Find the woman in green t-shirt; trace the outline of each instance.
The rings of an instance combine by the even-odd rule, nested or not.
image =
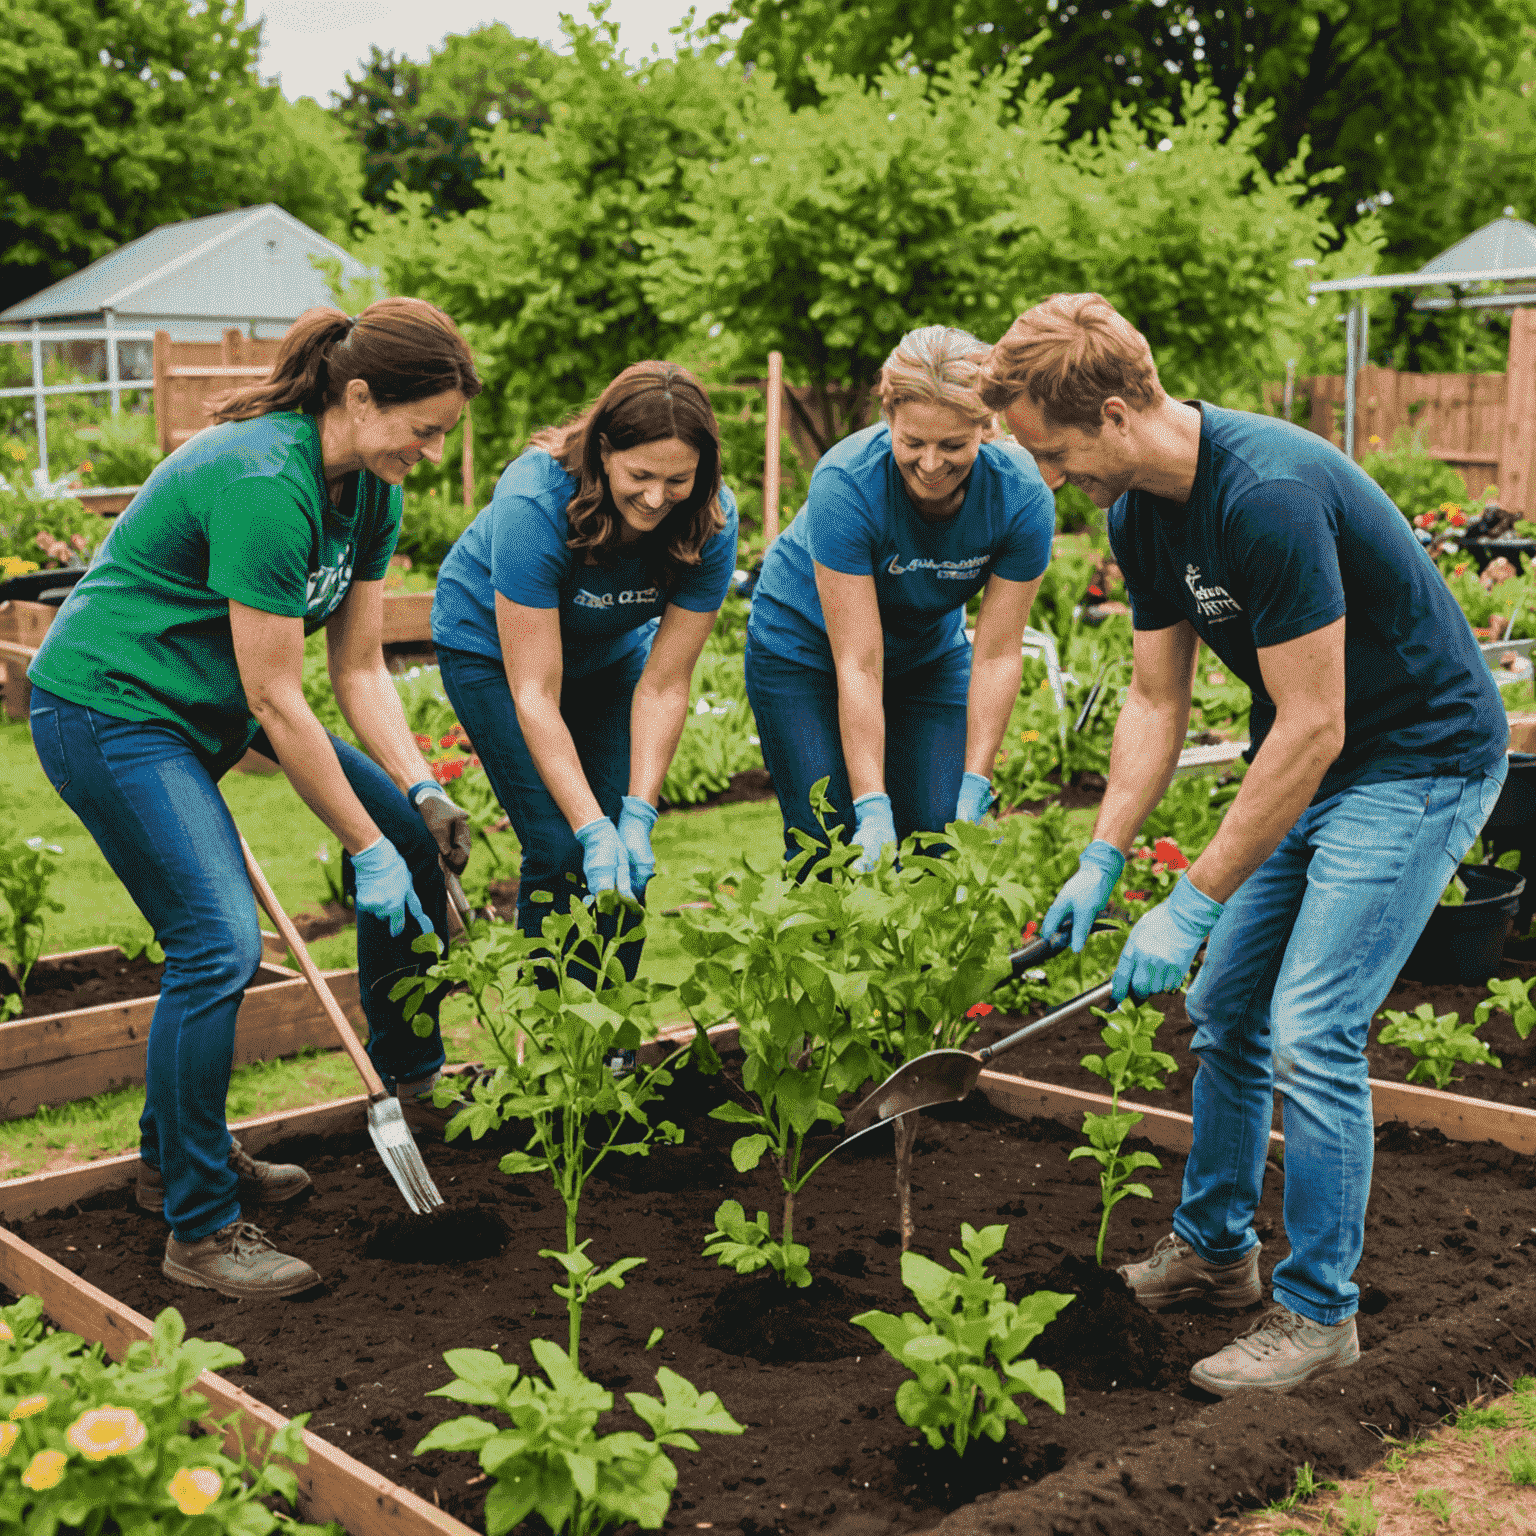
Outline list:
[[[381,654],[383,578],[400,529],[403,478],[423,458],[440,463],[445,437],[481,386],[468,347],[447,315],[419,299],[385,299],[353,319],[336,309],[311,309],[288,331],[269,379],[215,401],[215,422],[160,463],[113,528],[98,558],[61,608],[31,668],[33,741],[47,777],[91,833],[166,950],[166,968],[148,1042],[138,1201],[171,1222],[163,1269],[169,1277],[234,1296],[290,1295],[319,1281],[307,1262],[279,1253],[241,1213],[241,1204],[282,1203],[309,1186],[304,1169],[254,1161],[230,1137],[224,1115],[238,1007],[261,959],[258,917],[235,826],[216,783],[250,747],[276,759],[302,798],[344,845],[356,873],[359,976],[372,1060],[417,1120],[430,1115],[430,1090],[445,1060],[438,1028],[419,1038],[388,997],[393,982],[427,963],[410,948],[420,931],[446,925],[440,858],[461,870],[469,852],[467,819],[434,781],[415,743]],[[364,752],[327,733],[304,699],[304,637],[324,625],[334,697]]]

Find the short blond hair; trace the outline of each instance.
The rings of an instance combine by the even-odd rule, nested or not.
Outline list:
[[[1055,294],[1020,315],[990,353],[982,368],[978,388],[981,399],[993,410],[1004,410],[1026,393],[1052,423],[1097,432],[1101,426],[1103,402],[1115,395],[1141,410],[1158,404],[1165,397],[1147,339],[1097,293]]]
[[[978,393],[981,366],[992,350],[971,333],[953,327],[933,325],[907,332],[889,355],[882,368],[879,389],[882,415],[889,423],[898,405],[906,401],[947,406],[976,423],[990,423],[993,413]]]

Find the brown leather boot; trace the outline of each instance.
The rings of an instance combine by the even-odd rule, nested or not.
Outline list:
[[[285,1297],[320,1284],[320,1276],[306,1261],[278,1252],[259,1228],[243,1219],[192,1243],[182,1243],[169,1235],[161,1271],[169,1278],[236,1298]]]
[[[276,1164],[258,1160],[246,1153],[237,1138],[231,1137],[230,1166],[235,1169],[239,1180],[237,1193],[242,1206],[267,1206],[286,1203],[311,1186],[311,1178],[301,1166],[293,1164]],[[157,1214],[163,1214],[165,1192],[162,1171],[140,1159],[135,1191],[136,1202],[142,1209]]]

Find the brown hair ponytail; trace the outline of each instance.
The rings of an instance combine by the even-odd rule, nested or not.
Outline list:
[[[315,307],[299,317],[285,335],[268,379],[232,390],[211,401],[208,413],[214,422],[244,420],[279,411],[299,411],[316,416],[339,399],[352,379],[364,379],[375,404],[382,407],[412,402],[455,389],[471,400],[482,388],[468,345],[447,314],[424,300],[389,297],[373,303],[354,319],[337,308]]]

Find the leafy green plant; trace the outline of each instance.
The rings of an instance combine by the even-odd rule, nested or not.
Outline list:
[[[985,1274],[986,1261],[1002,1249],[1009,1229],[1004,1223],[977,1231],[966,1222],[961,1228],[961,1247],[949,1251],[958,1268],[954,1271],[911,1251],[901,1255],[902,1281],[916,1298],[925,1316],[866,1311],[851,1320],[871,1332],[884,1349],[914,1375],[897,1389],[896,1408],[904,1424],[921,1429],[933,1450],[948,1444],[959,1457],[981,1436],[1001,1442],[1010,1422],[1028,1422],[1014,1399],[1026,1392],[1064,1414],[1064,1393],[1060,1377],[1023,1354],[1048,1324],[1075,1298],[1068,1294],[1038,1291],[1016,1303],[1008,1301],[1006,1286]]]
[[[150,1340],[133,1342],[121,1363],[106,1360],[102,1347],[45,1326],[41,1299],[29,1295],[0,1311],[0,1527],[48,1536],[56,1530],[181,1533],[185,1536],[262,1536],[279,1529],[297,1536],[341,1535],[338,1527],[306,1525],[267,1506],[273,1495],[295,1503],[298,1479],[282,1462],[307,1462],[302,1433],[308,1414],[293,1419],[265,1445],[266,1464],[257,1471],[238,1435],[239,1458],[220,1452],[217,1439],[191,1432],[206,1419],[210,1402],[192,1388],[200,1373],[242,1364],[244,1357],[228,1345],[186,1338],[184,1323],[175,1308],[159,1313]],[[216,1427],[238,1428],[238,1414]]]
[[[4,478],[11,467],[0,457],[0,557],[9,557],[38,569],[59,568],[68,565],[84,565],[110,530],[110,521],[90,511],[72,497],[42,494],[29,489],[16,488]]]
[[[1509,1475],[1511,1482],[1517,1486],[1536,1486],[1536,1439],[1527,1437],[1509,1446],[1504,1459],[1504,1466]]]
[[[1379,1528],[1380,1516],[1374,1505],[1372,1497],[1374,1482],[1357,1495],[1341,1495],[1334,1505],[1334,1512],[1341,1517],[1340,1536],[1372,1536]]]
[[[753,714],[744,696],[734,699],[707,692],[697,694],[662,786],[661,794],[670,804],[695,804],[728,788],[733,774],[762,766],[763,762]]]
[[[40,836],[23,840],[9,839],[0,841],[0,901],[4,907],[3,923],[0,927],[0,941],[9,954],[14,990],[7,989],[0,999],[0,1022],[20,1013],[30,972],[43,951],[47,912],[63,912],[63,905],[49,897],[49,887],[56,867],[54,861],[63,850],[58,845],[45,843]]]
[[[629,1521],[649,1530],[663,1526],[678,1478],[667,1449],[698,1452],[697,1433],[738,1434],[744,1432],[713,1392],[700,1393],[680,1375],[662,1367],[656,1375],[662,1398],[636,1392],[625,1393],[630,1408],[651,1432],[652,1439],[629,1429],[598,1435],[597,1420],[614,1406],[613,1393],[584,1377],[571,1358],[549,1341],[535,1338],[529,1346],[546,1379],[527,1374],[490,1351],[458,1348],[443,1355],[456,1380],[427,1394],[493,1410],[512,1420],[508,1430],[471,1414],[436,1425],[415,1447],[414,1455],[433,1450],[477,1453],[483,1471],[494,1480],[485,1505],[487,1536],[500,1536],[536,1512],[554,1533],[590,1536]]]
[[[165,960],[165,952],[154,935],[151,933],[138,935],[119,945],[119,949],[125,958],[131,961],[143,956],[152,964],[163,964]]]
[[[1461,1023],[1457,1011],[1436,1016],[1432,1003],[1421,1003],[1412,1013],[1398,1010],[1385,1010],[1378,1016],[1389,1021],[1378,1033],[1378,1043],[1407,1048],[1417,1060],[1406,1076],[1409,1083],[1430,1082],[1438,1089],[1444,1089],[1454,1081],[1454,1066],[1459,1063],[1478,1063],[1501,1069],[1502,1063],[1476,1035],[1477,1022]]]
[[[117,416],[108,416],[95,427],[79,431],[90,458],[80,465],[81,478],[87,485],[101,487],[141,486],[163,457],[155,438],[154,417],[146,412],[121,411]]]
[[[1124,1140],[1145,1117],[1137,1111],[1121,1112],[1118,1105],[1120,1095],[1128,1089],[1161,1089],[1165,1086],[1158,1074],[1178,1070],[1172,1057],[1153,1048],[1153,1042],[1164,1015],[1147,1004],[1137,1005],[1128,997],[1114,1013],[1094,1008],[1093,1012],[1106,1022],[1100,1036],[1110,1049],[1105,1057],[1093,1054],[1083,1057],[1081,1065],[1111,1084],[1112,1108],[1106,1115],[1085,1112],[1084,1129],[1089,1144],[1073,1149],[1068,1158],[1092,1157],[1100,1167],[1102,1214],[1096,1245],[1096,1261],[1102,1266],[1108,1222],[1113,1208],[1129,1195],[1152,1199],[1152,1191],[1142,1182],[1129,1182],[1140,1168],[1162,1168],[1154,1154],[1139,1151],[1123,1154]]]
[[[484,1033],[483,1059],[490,1072],[475,1080],[468,1104],[449,1122],[445,1134],[450,1141],[467,1130],[475,1141],[513,1121],[527,1126],[524,1147],[501,1158],[500,1171],[515,1176],[546,1173],[565,1207],[565,1249],[540,1251],[563,1270],[565,1283],[555,1289],[568,1303],[570,1359],[578,1362],[582,1310],[590,1295],[607,1285],[622,1289],[624,1273],[644,1260],[632,1258],[598,1269],[576,1238],[581,1195],[589,1178],[611,1153],[645,1157],[655,1141],[678,1143],[683,1132],[670,1121],[650,1122],[648,1107],[673,1080],[666,1063],[617,1076],[609,1064],[617,1052],[630,1051],[655,1034],[658,1018],[672,1006],[673,989],[645,981],[626,982],[618,955],[620,940],[603,934],[598,918],[615,913],[620,904],[612,893],[602,893],[594,910],[574,901],[568,914],[547,914],[541,936],[524,935],[506,923],[472,922],[464,941],[443,956],[441,940],[432,933],[415,940],[415,949],[442,957],[422,975],[398,982],[390,995],[403,1001],[403,1015],[421,1029],[421,1006],[444,984],[466,989]],[[440,1104],[449,1105],[462,1088],[446,1078],[435,1092]],[[623,943],[643,938],[642,923],[626,928]]]
[[[1413,520],[1447,505],[1459,507],[1467,500],[1466,486],[1459,473],[1446,462],[1432,456],[1425,446],[1422,433],[1403,427],[1395,435],[1390,448],[1366,453],[1360,460],[1361,466],[1382,488],[1406,517]]]
[[[1437,1488],[1426,1488],[1414,1493],[1413,1502],[1415,1506],[1426,1509],[1436,1518],[1449,1524],[1454,1509],[1447,1493]]]
[[[766,1267],[772,1268],[785,1283],[805,1287],[811,1283],[812,1276],[808,1266],[810,1251],[806,1245],[773,1241],[767,1213],[759,1210],[755,1221],[747,1222],[744,1209],[737,1200],[726,1200],[715,1212],[715,1229],[708,1235],[703,1252],[706,1257],[713,1257],[722,1265],[744,1275]]]
[[[1536,1004],[1531,1003],[1528,993],[1532,978],[1504,978],[1490,977],[1487,984],[1491,996],[1477,1005],[1474,1014],[1475,1025],[1479,1027],[1486,1023],[1493,1012],[1502,1011],[1509,1016],[1517,1033],[1522,1040],[1527,1039],[1536,1025]]]

